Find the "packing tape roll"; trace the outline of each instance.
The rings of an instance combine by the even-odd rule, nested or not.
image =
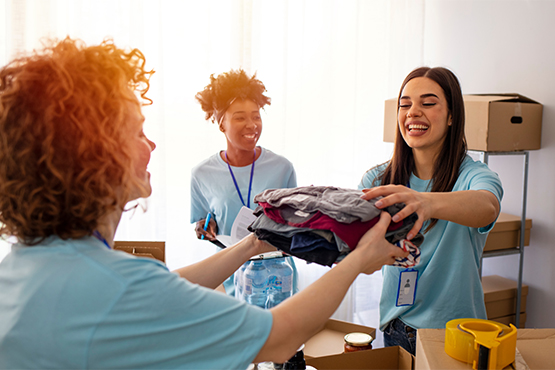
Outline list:
[[[445,346],[445,352],[450,356],[460,361],[472,364],[473,368],[478,370],[487,369],[502,369],[515,361],[517,331],[516,327],[511,324],[508,326],[491,320],[473,319],[455,319],[446,323]]]

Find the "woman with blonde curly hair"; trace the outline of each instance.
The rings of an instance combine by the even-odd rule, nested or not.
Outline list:
[[[249,76],[243,69],[223,73],[216,76],[210,75],[210,83],[195,96],[206,115],[206,119],[216,123],[226,139],[226,150],[221,150],[200,163],[192,170],[191,181],[191,223],[196,223],[195,230],[198,238],[212,241],[216,239],[216,235],[231,235],[231,229],[234,221],[243,206],[255,209],[254,197],[265,190],[276,188],[292,188],[297,186],[295,170],[291,162],[285,158],[269,150],[257,145],[262,132],[262,122],[260,110],[271,103],[271,99],[264,94],[266,89],[263,83],[254,76]],[[233,278],[229,278],[224,285],[227,294],[234,294]],[[292,257],[287,257],[288,262],[294,270],[296,277],[296,270]],[[204,226],[208,213],[211,217],[205,231]]]
[[[371,273],[402,254],[400,249],[387,243],[384,236],[390,217],[383,214],[381,223],[364,237],[355,251],[310,288],[271,310],[264,310],[213,291],[242,264],[252,256],[275,249],[252,234],[235,245],[196,264],[171,272],[161,262],[112,250],[114,234],[126,203],[131,200],[150,195],[151,189],[147,167],[154,144],[144,136],[141,102],[152,103],[146,96],[151,72],[144,70],[145,58],[139,50],[123,51],[108,40],[97,46],[87,47],[81,42],[67,38],[27,57],[13,61],[0,70],[0,219],[2,236],[18,239],[0,265],[0,369],[163,368],[198,369],[244,369],[253,361],[283,362],[294,354],[301,344],[317,331],[335,310],[358,273]]]

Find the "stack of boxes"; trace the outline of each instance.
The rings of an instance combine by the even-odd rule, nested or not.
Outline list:
[[[520,322],[517,326],[515,322],[516,312],[517,282],[497,275],[490,276],[484,276],[482,279],[487,316],[488,319],[508,325],[510,323],[514,325],[518,328],[524,328],[526,319],[526,301],[528,290],[528,286],[523,284],[521,289]]]

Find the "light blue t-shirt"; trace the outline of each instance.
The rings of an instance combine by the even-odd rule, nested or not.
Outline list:
[[[266,341],[272,326],[272,313],[191,283],[168,270],[163,264],[153,259],[135,257],[123,252],[110,250],[94,237],[63,241],[55,236],[37,246],[31,247],[16,245],[0,264],[0,369],[53,368],[65,369],[98,368],[114,368],[137,369],[143,368],[202,369],[246,369]]]
[[[208,211],[212,214],[218,226],[218,235],[231,235],[231,227],[236,217],[243,205],[236,189],[227,164],[217,153],[195,166],[192,171],[191,180],[191,224],[206,218]],[[250,200],[250,208],[254,210],[257,206],[252,199],[258,194],[268,189],[297,187],[296,175],[293,165],[289,160],[266,149],[261,147],[261,154],[255,163]],[[246,206],[251,172],[251,165],[243,167],[231,167]]]
[[[209,211],[213,216],[218,226],[218,235],[231,235],[231,229],[234,221],[243,205],[236,189],[227,164],[221,157],[219,153],[216,153],[193,168],[191,178],[191,223],[195,223],[207,217]],[[289,160],[266,149],[261,146],[261,154],[255,162],[249,208],[254,210],[257,206],[252,199],[258,194],[268,189],[292,188],[297,186],[296,175],[293,165]],[[247,202],[251,171],[251,165],[243,167],[231,167],[246,206]],[[227,294],[234,295],[233,275],[223,283]],[[287,260],[294,271],[293,291],[297,292],[297,272],[295,264],[292,258],[288,256]]]
[[[448,321],[459,318],[487,318],[482,287],[479,272],[480,261],[488,233],[493,228],[494,223],[482,228],[472,228],[443,220],[439,220],[431,230],[424,234],[425,239],[421,247],[420,263],[415,267],[418,273],[415,302],[410,306],[396,306],[400,274],[403,268],[390,266],[383,266],[383,286],[380,304],[380,329],[383,330],[389,321],[398,318],[408,325],[417,329],[424,328],[444,328]],[[504,192],[499,177],[484,164],[466,156],[460,169],[460,174],[452,191],[475,190],[486,190],[492,192],[500,203]],[[369,170],[363,177],[358,189],[374,187],[372,182],[385,168],[385,164]],[[421,180],[413,174],[410,179],[410,188],[420,192],[428,192],[431,188],[431,180]],[[429,221],[424,223],[424,230]]]

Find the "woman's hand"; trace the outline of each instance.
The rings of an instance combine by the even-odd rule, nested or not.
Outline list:
[[[398,247],[388,242],[385,238],[385,234],[391,221],[391,217],[388,212],[382,211],[380,215],[380,221],[365,233],[359,241],[355,249],[351,254],[359,256],[356,258],[363,264],[360,272],[366,274],[371,274],[380,269],[384,265],[390,265],[394,263],[396,258],[403,258],[407,257],[409,253]]]
[[[195,231],[198,239],[201,239],[203,235],[206,240],[212,241],[216,239],[217,225],[213,218],[211,218],[209,222],[209,224],[206,231],[204,230],[204,226],[206,219],[201,220],[196,223]]]
[[[379,210],[398,203],[404,203],[405,207],[392,217],[392,222],[398,222],[404,219],[413,213],[417,214],[418,218],[413,227],[406,236],[408,240],[412,239],[420,230],[424,222],[432,217],[432,203],[428,193],[421,193],[401,185],[386,185],[368,189],[363,189],[364,194],[362,198],[368,200],[381,196],[384,197],[374,204]]]
[[[269,252],[275,252],[278,250],[277,249],[267,242],[262,240],[259,240],[254,233],[252,233],[247,236],[246,236],[244,240],[247,239],[251,243],[253,252],[252,253],[251,257],[254,256]]]

